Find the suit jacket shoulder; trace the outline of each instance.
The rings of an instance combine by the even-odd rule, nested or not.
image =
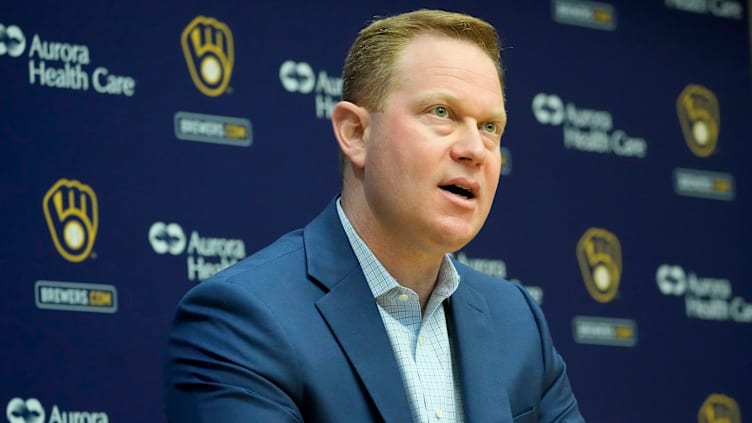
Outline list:
[[[164,402],[168,420],[181,423],[217,421],[228,422],[264,421],[285,422],[317,421],[410,422],[411,415],[396,363],[374,300],[332,205],[304,229],[289,233],[255,254],[192,288],[179,303],[169,336],[165,364]]]

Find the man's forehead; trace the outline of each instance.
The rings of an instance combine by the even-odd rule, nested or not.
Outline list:
[[[463,53],[475,51],[479,57],[487,59],[488,63],[494,70],[494,78],[498,79],[499,85],[504,88],[499,66],[494,60],[482,47],[470,40],[458,38],[435,32],[426,32],[415,36],[406,44],[396,57],[392,74],[393,78],[403,78],[407,79],[420,77],[414,73],[424,69],[431,68],[435,71],[441,72],[442,68],[447,72],[456,71],[475,73],[479,76],[483,75],[480,69],[466,66],[465,58],[459,58],[453,54],[443,54],[448,50],[457,49]]]
[[[449,100],[457,100],[463,98],[467,91],[472,91],[474,96],[480,94],[491,103],[496,103],[503,109],[503,89],[500,77],[493,62],[481,48],[466,40],[458,40],[444,36],[418,40],[404,49],[396,62],[390,83],[390,92],[397,91],[410,92],[421,97],[442,97]]]

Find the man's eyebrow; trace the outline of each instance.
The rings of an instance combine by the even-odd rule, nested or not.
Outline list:
[[[419,96],[419,100],[422,102],[436,101],[459,102],[460,99],[455,95],[449,91],[445,90],[435,89],[437,90],[431,90]]]
[[[507,111],[503,108],[499,108],[492,110],[489,116],[490,116],[496,121],[502,123],[506,123],[508,118]]]

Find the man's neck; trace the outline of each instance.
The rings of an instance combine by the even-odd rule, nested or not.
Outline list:
[[[412,290],[418,294],[421,306],[421,310],[425,310],[427,303],[436,284],[444,253],[426,253],[419,248],[409,245],[396,234],[385,228],[381,228],[368,212],[349,203],[343,196],[341,203],[344,212],[354,229],[379,261],[389,273],[399,284]]]

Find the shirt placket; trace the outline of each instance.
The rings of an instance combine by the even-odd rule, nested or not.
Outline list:
[[[442,309],[435,307],[424,316],[419,333],[416,348],[416,355],[417,367],[422,375],[423,391],[425,397],[426,413],[429,422],[437,422],[448,421],[450,409],[447,396],[450,395],[451,381],[447,379],[447,375],[451,374],[446,359],[442,356],[444,352],[439,341],[442,334],[435,320],[443,317]]]

